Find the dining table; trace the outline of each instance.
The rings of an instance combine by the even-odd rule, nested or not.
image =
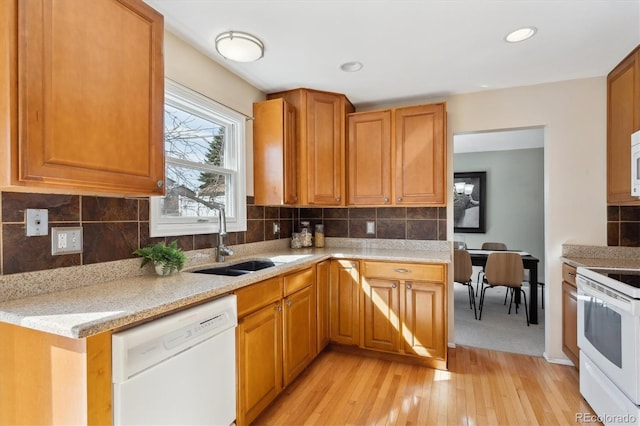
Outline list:
[[[538,324],[538,299],[537,295],[538,281],[538,269],[539,259],[524,251],[516,250],[492,250],[468,249],[471,259],[472,265],[477,266],[485,267],[489,254],[496,252],[513,252],[521,255],[524,269],[529,270],[529,284],[530,288],[529,301],[529,315],[531,324]],[[516,303],[520,303],[520,292],[516,292]]]

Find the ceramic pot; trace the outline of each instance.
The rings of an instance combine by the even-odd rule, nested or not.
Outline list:
[[[164,267],[164,263],[156,262],[154,262],[154,266],[156,274],[160,276],[166,276],[171,274],[172,272],[169,268],[165,269]]]

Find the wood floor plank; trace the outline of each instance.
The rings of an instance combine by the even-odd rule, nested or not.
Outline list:
[[[449,350],[449,371],[436,370],[421,366],[365,357],[333,350],[326,350],[255,421],[255,425],[456,425],[470,426],[493,425],[560,425],[577,424],[576,413],[594,413],[579,394],[578,373],[573,367],[547,363],[543,358],[459,346]]]

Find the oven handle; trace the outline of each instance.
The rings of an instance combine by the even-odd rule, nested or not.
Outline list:
[[[617,307],[627,313],[633,313],[633,307],[630,299],[617,294],[611,292],[611,295],[601,292],[591,288],[587,285],[579,285],[579,295],[582,294],[589,296],[591,296],[603,301],[605,304]]]

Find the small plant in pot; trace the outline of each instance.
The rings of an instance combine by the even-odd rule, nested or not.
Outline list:
[[[135,250],[132,254],[142,257],[141,269],[149,262],[153,262],[157,275],[168,275],[175,271],[181,270],[186,260],[186,256],[182,250],[177,247],[177,240],[175,240],[168,245],[163,242]]]

